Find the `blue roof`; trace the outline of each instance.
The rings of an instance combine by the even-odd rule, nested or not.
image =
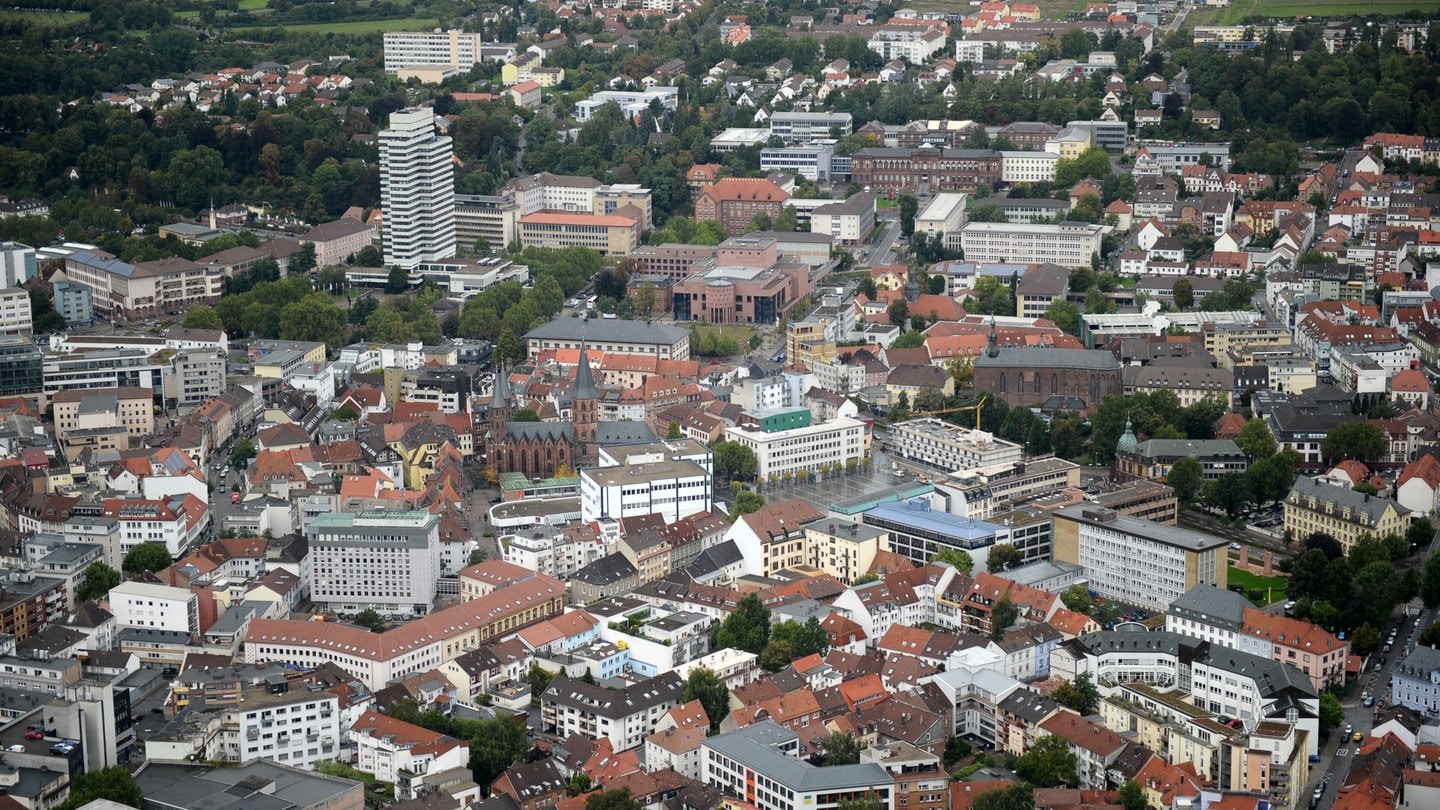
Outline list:
[[[98,251],[80,251],[70,256],[69,260],[109,273],[127,278],[131,277],[135,269],[134,265],[121,261],[114,257]]]
[[[994,536],[1004,528],[1000,525],[967,518],[931,509],[924,498],[917,498],[909,501],[883,503],[867,511],[866,515],[893,523],[934,532],[946,536],[964,539],[977,539]]]

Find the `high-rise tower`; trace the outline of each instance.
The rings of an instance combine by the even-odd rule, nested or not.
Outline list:
[[[383,254],[385,265],[411,270],[426,261],[454,257],[456,249],[453,150],[451,137],[436,134],[433,111],[428,108],[399,110],[390,116],[389,127],[379,133],[383,219]]]

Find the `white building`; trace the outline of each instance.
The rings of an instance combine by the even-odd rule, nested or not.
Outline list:
[[[12,287],[0,289],[0,335],[18,336],[27,337],[33,333],[33,323],[30,300],[28,290]]]
[[[1072,222],[1048,225],[1038,224],[984,223],[970,222],[961,229],[961,246],[968,261],[1005,263],[1012,261],[1032,263],[1051,263],[1070,268],[1090,265],[1092,255],[1100,254],[1102,237],[1109,230],[1106,226]]]
[[[859,192],[844,200],[816,207],[811,213],[810,232],[829,235],[837,245],[854,246],[862,244],[874,229],[876,224],[876,198],[872,193]]]
[[[1226,539],[1128,516],[1106,509],[1083,506],[1071,506],[1054,512],[1052,534],[1053,561],[1082,565],[1090,587],[1104,596],[1157,611],[1163,611],[1197,584],[1207,584],[1224,587],[1227,561]]]
[[[391,115],[389,127],[379,133],[382,206],[384,211],[383,252],[385,265],[411,270],[422,262],[453,257],[456,249],[452,138],[436,134],[433,110],[423,108],[399,111]]]
[[[944,47],[946,40],[944,28],[938,23],[932,26],[900,25],[885,25],[878,29],[868,40],[867,47],[887,60],[899,58],[917,65],[926,63],[936,53]]]
[[[1419,646],[1398,661],[1391,674],[1391,690],[1395,703],[1422,714],[1433,717],[1440,712],[1440,650],[1424,646]]]
[[[936,194],[915,218],[915,233],[925,233],[928,239],[933,240],[943,234],[945,249],[955,250],[960,247],[960,231],[966,221],[966,208],[968,201],[968,195],[963,193],[944,192]]]
[[[757,474],[761,479],[803,472],[817,472],[822,465],[843,465],[852,460],[859,462],[865,458],[867,446],[866,427],[864,422],[847,416],[805,426],[768,432],[757,426],[735,426],[726,428],[726,438],[748,447],[755,455],[757,462]]]
[[[1002,464],[1012,464],[1023,460],[1024,447],[999,438],[990,433],[959,426],[934,418],[921,418],[899,423],[891,426],[891,443],[893,452],[897,457],[921,462],[948,472]]]
[[[435,601],[437,581],[441,573],[441,548],[438,533],[439,517],[423,511],[397,512],[335,513],[319,515],[307,528],[312,564],[312,600],[319,609],[351,614],[369,608],[387,615],[418,616],[430,613]]]
[[[375,775],[380,781],[396,783],[406,781],[409,777],[440,773],[457,768],[468,768],[470,749],[467,743],[447,735],[395,719],[372,710],[365,713],[349,730],[357,751],[356,769]]]
[[[800,759],[799,734],[768,719],[729,733],[707,738],[702,747],[700,781],[761,810],[835,810],[860,796],[875,810],[893,810],[896,806],[894,778],[882,766],[872,763],[818,767]]]
[[[453,67],[461,71],[469,71],[477,63],[488,57],[493,61],[503,61],[504,50],[495,50],[495,43],[485,43],[483,34],[452,30],[445,31],[388,32],[383,35],[385,72],[395,74],[402,68],[422,66]],[[495,56],[490,56],[486,50],[495,52]],[[513,56],[513,44],[508,52]]]
[[[787,144],[807,143],[819,139],[843,137],[852,133],[853,119],[850,112],[776,112],[771,118],[769,124],[771,135],[780,137]]]
[[[594,740],[607,738],[617,753],[641,746],[667,712],[682,701],[683,681],[673,672],[668,672],[614,691],[558,675],[541,697],[541,729],[563,739],[577,733]]]
[[[187,589],[132,581],[119,584],[110,590],[110,609],[119,628],[136,628],[160,630],[187,634],[193,639],[200,633],[198,595]]]
[[[598,459],[599,465],[581,470],[581,511],[583,521],[615,520],[649,514],[663,514],[667,523],[713,508],[713,455],[708,447],[692,439],[675,439],[600,449]]]
[[[1007,151],[1000,151],[1002,160],[1001,179],[1003,183],[1014,183],[1053,182],[1059,158],[1059,154],[1043,151]]]
[[[677,107],[679,88],[672,86],[657,86],[648,90],[636,91],[620,91],[608,90],[595,93],[588,98],[576,103],[575,108],[576,120],[583,123],[589,120],[597,110],[609,103],[618,104],[627,117],[640,114],[647,111],[652,101],[658,101],[664,109],[673,112]]]
[[[836,139],[819,139],[809,143],[784,147],[769,147],[762,149],[760,157],[760,167],[763,172],[785,171],[815,182],[829,183],[831,174],[831,163],[836,143]]]

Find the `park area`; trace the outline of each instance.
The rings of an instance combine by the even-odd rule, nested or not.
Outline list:
[[[1263,576],[1231,566],[1228,570],[1228,584],[1231,590],[1236,590],[1261,607],[1287,600],[1288,576]]]

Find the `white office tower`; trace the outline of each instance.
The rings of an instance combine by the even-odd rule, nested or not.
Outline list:
[[[422,263],[454,256],[456,251],[454,186],[451,137],[436,134],[431,109],[424,108],[401,111],[391,114],[389,128],[379,133],[380,147],[383,223],[383,256],[386,265],[412,270]]]

